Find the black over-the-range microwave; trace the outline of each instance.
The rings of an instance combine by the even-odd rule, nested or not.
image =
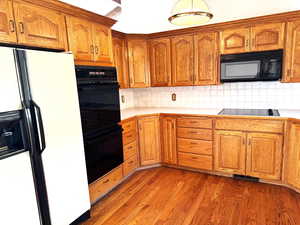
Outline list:
[[[256,52],[226,55],[221,55],[221,82],[226,82],[261,81],[271,81],[280,80],[282,76],[282,68],[283,50],[277,50],[273,51]]]

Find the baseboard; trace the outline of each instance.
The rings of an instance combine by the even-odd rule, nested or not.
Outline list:
[[[69,224],[72,225],[78,225],[83,222],[87,220],[91,217],[90,214],[90,210],[87,211],[79,217],[74,221],[71,223]]]

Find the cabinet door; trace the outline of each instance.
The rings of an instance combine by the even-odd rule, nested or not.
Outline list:
[[[258,25],[251,28],[251,51],[264,51],[269,50],[282,49],[284,46],[284,39],[285,23],[275,23],[273,24],[268,24]]]
[[[162,39],[150,40],[150,66],[151,82],[151,86],[170,86],[171,84],[171,42],[169,38],[166,38]]]
[[[289,22],[287,26],[287,36],[285,52],[285,68],[284,81],[289,82],[300,82],[300,20],[292,22]]]
[[[286,167],[286,172],[285,181],[296,188],[300,189],[300,121],[291,124],[290,131],[288,139],[288,148],[286,164],[285,169]]]
[[[130,87],[135,88],[139,88],[148,87],[149,85],[149,79],[148,58],[148,54],[147,41],[142,39],[130,39],[132,40],[128,40],[129,66]]]
[[[215,134],[215,167],[216,171],[224,172],[232,174],[236,174],[245,175],[246,165],[245,166],[246,154],[246,134],[242,132],[232,131],[216,131]]]
[[[94,57],[94,61],[102,63],[104,65],[108,66],[112,66],[113,64],[112,40],[111,29],[105,26],[98,24],[93,24],[93,36],[94,50],[95,52]]]
[[[66,49],[66,29],[64,15],[58,12],[45,8],[22,2],[16,1],[18,2],[14,2],[15,15],[16,19],[18,35],[18,42],[19,44],[35,46],[48,48],[61,49]]]
[[[164,117],[161,119],[161,123],[162,145],[162,160],[164,163],[171,164],[177,164],[177,159],[176,140],[176,118],[168,117]]]
[[[138,120],[139,127],[139,131],[140,151],[140,156],[141,164],[142,166],[147,165],[158,163],[160,162],[160,141],[159,136],[160,138],[159,122],[159,118],[157,117],[144,117],[144,118]]]
[[[195,85],[213,85],[217,83],[218,71],[218,61],[217,33],[200,33],[195,35],[194,39],[195,55]]]
[[[113,38],[113,49],[114,59],[114,63],[116,67],[118,76],[118,81],[120,85],[120,88],[127,88],[129,87],[128,68],[128,63],[126,55],[127,53],[127,49],[125,39]]]
[[[177,86],[184,86],[193,85],[194,83],[194,57],[193,36],[191,35],[187,35],[185,36],[180,36],[172,38],[172,85]]]
[[[249,133],[248,136],[247,159],[247,165],[246,174],[249,176],[258,177],[263,179],[267,179],[278,180],[281,178],[281,173],[282,151],[282,135],[262,133]]]
[[[74,17],[67,17],[67,28],[68,32],[69,48],[73,53],[76,61],[93,61],[94,57],[94,52],[92,36],[92,25],[93,24],[88,21],[84,20]]]
[[[231,29],[225,30],[220,33],[221,45],[221,53],[224,54],[241,53],[246,52],[250,50],[250,42],[249,44],[250,36],[250,29],[248,28],[239,28],[237,29]]]
[[[12,2],[11,0],[0,0],[0,41],[3,42],[16,43],[17,41],[16,33],[15,24],[13,13]]]

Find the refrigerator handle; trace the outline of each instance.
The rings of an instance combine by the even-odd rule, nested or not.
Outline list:
[[[40,149],[41,153],[45,150],[46,146],[44,130],[42,118],[40,107],[33,101],[32,102],[34,107],[36,118],[38,125],[39,129],[38,127],[39,134],[40,144]]]

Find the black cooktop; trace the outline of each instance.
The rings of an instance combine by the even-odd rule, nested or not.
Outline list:
[[[224,109],[217,114],[222,115],[237,115],[254,116],[280,116],[279,111],[275,109]]]

